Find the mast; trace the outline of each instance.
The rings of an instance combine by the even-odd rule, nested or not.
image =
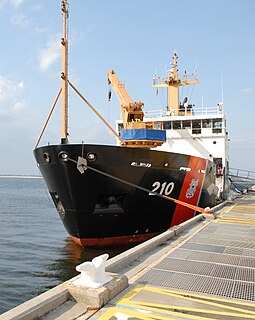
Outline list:
[[[179,78],[177,65],[177,61],[178,57],[175,51],[173,57],[173,62],[170,66],[170,70],[168,70],[168,73],[167,78],[163,77],[153,78],[153,87],[157,88],[162,87],[163,87],[167,88],[168,98],[167,110],[171,112],[171,113],[175,115],[179,115],[180,113],[179,106],[180,108],[179,93],[179,87],[199,83],[199,80],[197,80],[194,74],[193,77],[190,81],[189,78],[190,77],[185,71],[184,79],[182,80]]]
[[[173,62],[171,67],[169,71],[168,72],[168,84],[169,82],[168,89],[168,111],[169,111],[171,107],[176,113],[178,112],[179,98],[179,79],[177,67],[177,60],[178,58],[176,52],[174,52],[173,58]]]
[[[62,50],[62,70],[61,74],[62,92],[62,125],[61,144],[63,144],[67,143],[67,139],[68,117],[68,50],[67,29],[67,25],[68,11],[67,7],[68,5],[67,0],[62,0],[61,11],[62,9],[63,23],[63,36],[61,40]]]

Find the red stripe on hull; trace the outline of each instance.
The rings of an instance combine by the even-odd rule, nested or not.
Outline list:
[[[182,187],[178,200],[194,205],[197,205],[199,200],[200,195],[204,178],[204,174],[199,172],[199,170],[206,170],[207,160],[191,156],[189,162],[188,167],[191,168],[191,171],[186,172],[185,178]],[[177,225],[193,217],[194,215],[194,210],[188,208],[184,206],[177,204],[174,213],[171,223],[170,227]],[[194,184],[198,184],[193,188],[194,195],[189,198],[192,194],[192,190],[191,189],[188,198],[187,193],[189,189],[190,189],[192,185],[192,180]]]
[[[72,236],[70,236],[74,242],[83,247],[107,247],[114,246],[116,247],[121,246],[125,246],[142,243],[143,242],[159,234],[160,233],[149,233],[147,234],[141,234],[126,236],[115,237],[101,238],[79,238]]]

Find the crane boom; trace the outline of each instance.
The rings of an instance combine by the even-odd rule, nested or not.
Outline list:
[[[136,102],[131,99],[123,84],[117,76],[115,72],[113,70],[108,72],[108,84],[111,84],[113,89],[115,92],[118,98],[120,105],[121,109],[124,128],[125,129],[141,128],[145,128],[145,124],[143,122],[144,113],[142,109],[144,103],[140,101],[141,102]],[[139,123],[139,126],[136,125],[136,123]]]
[[[166,140],[166,135],[165,130],[155,130],[153,122],[144,122],[144,113],[142,109],[144,103],[140,101],[141,102],[136,102],[131,99],[123,84],[119,79],[113,70],[108,72],[108,84],[111,84],[113,89],[117,95],[120,105],[122,114],[123,126],[124,129],[120,131],[120,136],[122,139],[125,147],[142,148],[153,148],[162,145]]]

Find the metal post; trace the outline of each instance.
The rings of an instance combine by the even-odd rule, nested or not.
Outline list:
[[[62,0],[62,5],[61,10],[62,8],[63,22],[63,36],[61,40],[62,50],[62,71],[61,75],[62,83],[62,127],[61,144],[63,144],[67,143],[67,139],[68,117],[68,50],[67,29],[67,19],[68,15],[67,4],[67,0]]]

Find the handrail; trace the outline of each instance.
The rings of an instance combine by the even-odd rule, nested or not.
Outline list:
[[[217,107],[203,107],[199,108],[193,107],[192,110],[192,115],[198,116],[199,115],[221,115],[224,113]],[[146,118],[161,117],[165,117],[170,115],[170,112],[168,111],[156,110],[149,110],[147,111],[143,111],[145,112],[145,116]],[[181,115],[180,117],[182,117]]]
[[[229,171],[228,176],[237,177],[242,179],[255,180],[255,171],[248,170],[235,168],[229,168]]]

